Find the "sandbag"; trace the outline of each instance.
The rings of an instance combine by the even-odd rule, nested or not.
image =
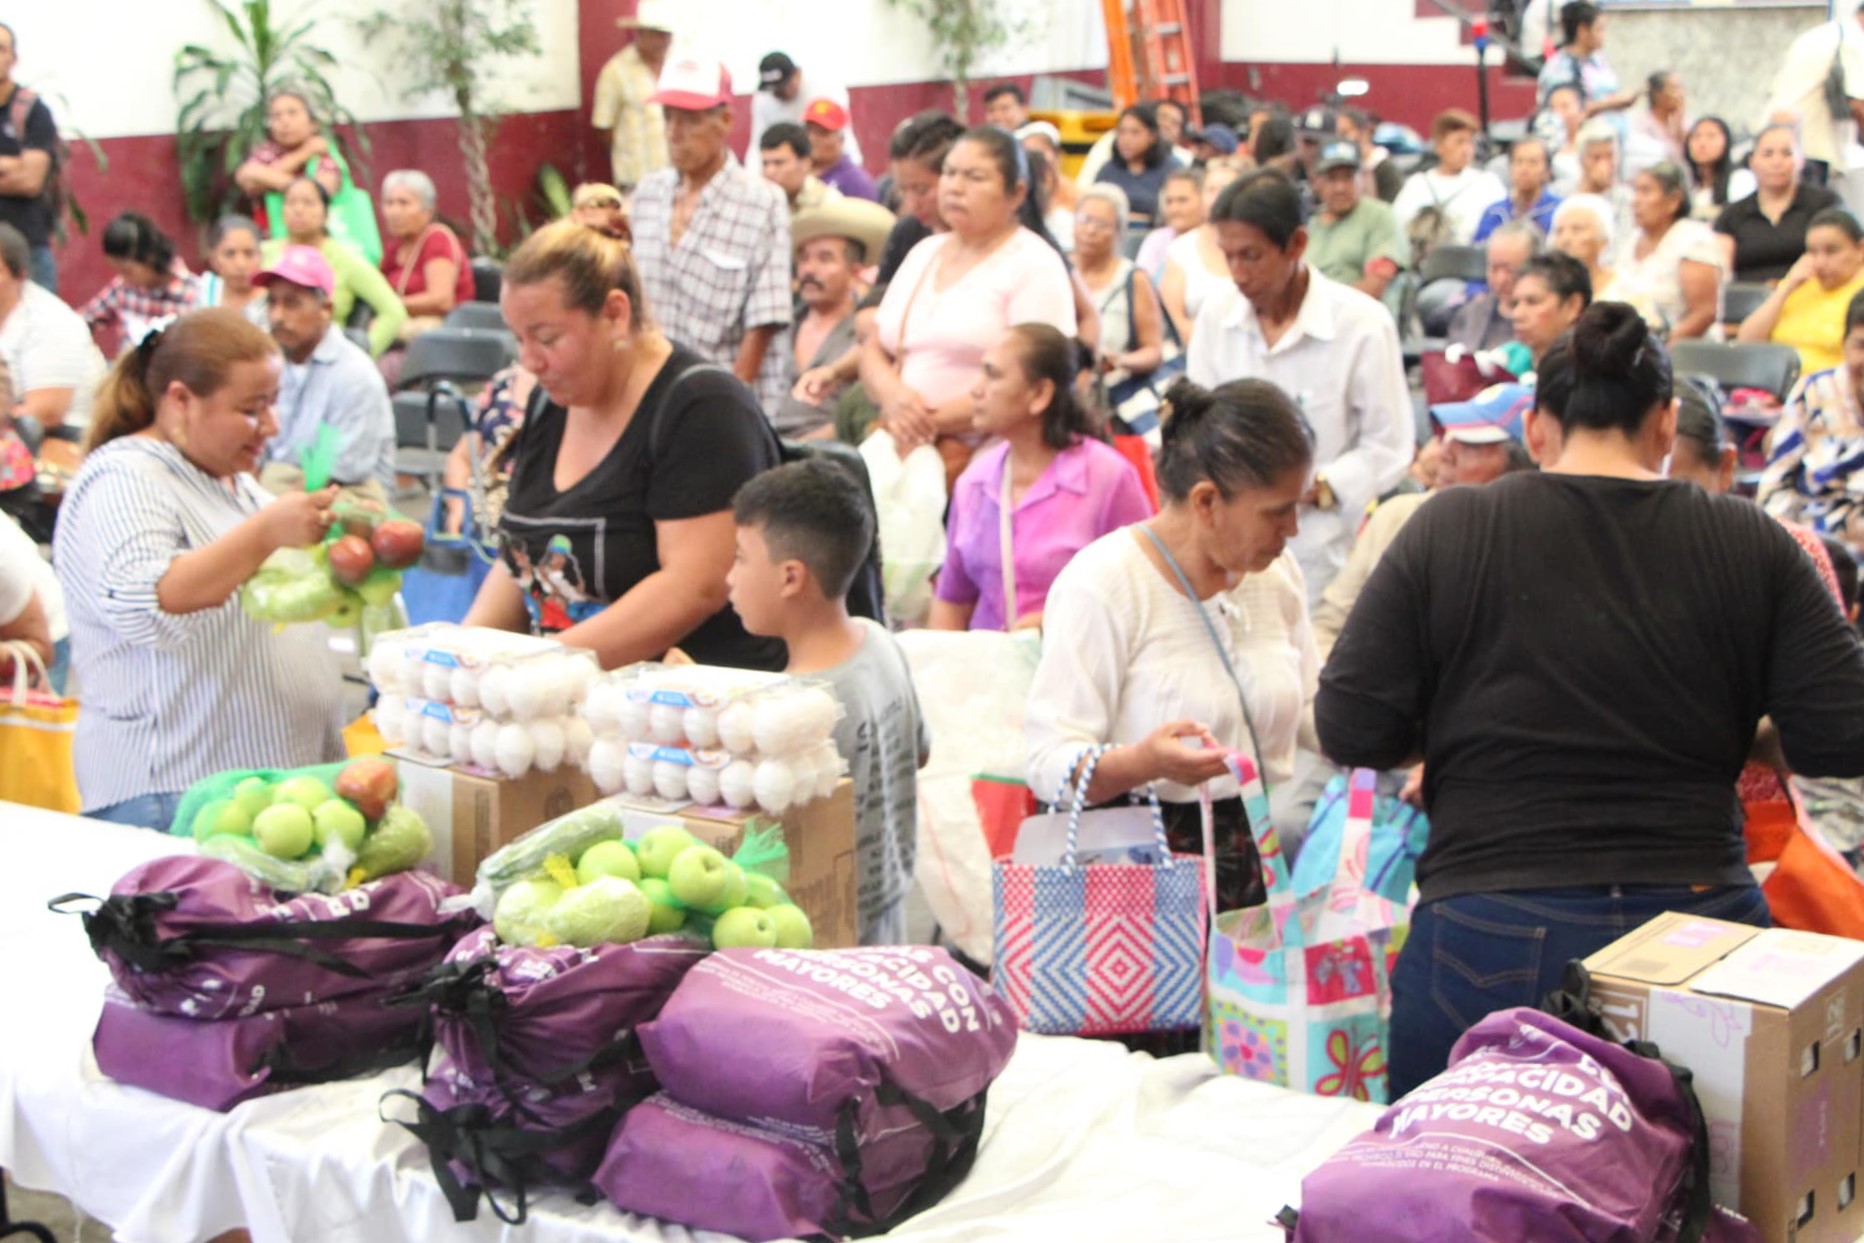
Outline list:
[[[424,1046],[424,1013],[416,1008],[391,1004],[388,989],[334,1000],[213,1020],[183,1018],[142,1007],[119,989],[109,988],[92,1042],[99,1069],[110,1078],[207,1109],[225,1111],[249,1099],[303,1085],[366,1075],[418,1058]]]
[[[109,968],[116,985],[135,1002],[156,1012],[196,1019],[213,1019],[302,1006],[402,986],[422,978],[462,936],[482,923],[471,908],[445,909],[462,892],[450,883],[425,873],[398,873],[338,894],[280,895],[223,859],[169,855],[143,864],[121,877],[106,900],[70,893],[49,904],[57,911],[86,900],[99,903],[81,916],[93,949]]]
[[[982,1098],[961,1107],[935,1128],[911,1123],[849,1148],[814,1143],[800,1137],[714,1117],[660,1094],[629,1111],[594,1179],[597,1188],[622,1210],[755,1241],[800,1237],[868,1234],[885,1230],[940,1199],[963,1178],[973,1162],[983,1116]]]
[[[414,994],[431,1009],[436,1049],[423,1094],[393,1093],[412,1104],[413,1118],[396,1118],[427,1145],[441,1188],[459,1221],[474,1220],[481,1195],[503,1221],[523,1222],[530,1188],[544,1184],[578,1185],[590,1179],[623,1112],[656,1090],[634,1029],[659,1013],[684,976],[707,955],[706,945],[683,936],[654,937],[631,944],[540,948],[501,945],[489,926],[463,939]],[[510,1207],[495,1197],[500,1190],[512,1193]]]
[[[681,1102],[716,1116],[785,1130],[819,1143],[832,1142],[845,1108],[852,1108],[856,1139],[871,1139],[899,1121],[897,1109],[878,1098],[883,1084],[941,1114],[983,1093],[1008,1062],[1018,1035],[1008,1009],[987,984],[968,973],[942,948],[917,946],[817,951],[730,949],[713,954],[689,973],[657,1019],[640,1029],[641,1042],[662,1089]]]

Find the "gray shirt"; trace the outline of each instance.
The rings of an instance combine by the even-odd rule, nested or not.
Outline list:
[[[315,443],[320,427],[327,422],[339,432],[338,453],[331,479],[340,484],[359,484],[374,478],[392,492],[394,484],[395,425],[387,386],[370,355],[351,341],[333,324],[305,364],[286,363],[278,405],[279,432],[266,447],[266,461],[300,465],[303,453]]]
[[[868,932],[911,888],[916,837],[916,773],[929,757],[930,739],[916,697],[908,663],[891,634],[875,621],[860,619],[866,639],[852,658],[815,676],[828,683],[845,711],[835,730],[835,745],[850,767],[855,803],[860,915],[864,944]]]

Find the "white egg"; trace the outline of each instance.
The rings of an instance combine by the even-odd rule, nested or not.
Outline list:
[[[785,760],[790,768],[793,784],[792,803],[797,805],[812,801],[816,796],[818,773],[810,749],[803,749]]]
[[[715,805],[720,799],[720,779],[718,770],[701,767],[694,767],[688,771],[686,778],[688,798],[701,805]]]
[[[547,698],[546,689],[535,676],[530,675],[520,666],[511,669],[504,689],[509,717],[515,721],[528,722],[536,719],[543,714]]]
[[[480,768],[488,770],[496,770],[498,766],[496,745],[500,726],[498,722],[486,719],[478,723],[471,732],[470,744],[472,763]]]
[[[654,791],[654,761],[630,753],[626,757],[623,766],[624,781],[630,794],[641,796],[651,795]]]
[[[466,764],[472,762],[472,750],[471,743],[472,727],[466,724],[456,722],[449,727],[449,757],[454,764]]]
[[[756,703],[753,719],[754,742],[758,753],[768,756],[786,756],[808,744],[809,708],[802,694],[783,694],[760,697]]]
[[[720,795],[727,804],[736,809],[748,808],[755,800],[754,787],[756,769],[748,760],[736,760],[720,771],[718,783]]]
[[[682,717],[682,728],[686,740],[696,747],[703,748],[715,747],[719,744],[718,715],[714,709],[699,707],[691,707],[684,710]]]
[[[607,795],[616,794],[625,788],[624,766],[626,755],[624,744],[605,738],[594,742],[589,750],[588,763],[589,773],[598,790]]]
[[[809,687],[796,697],[804,704],[803,715],[806,722],[804,732],[809,743],[816,743],[830,738],[840,715],[840,705],[834,696],[827,690],[817,687]]]
[[[606,681],[597,680],[590,684],[579,708],[581,717],[594,732],[608,733],[615,727],[614,710],[615,701],[609,685]]]
[[[422,731],[421,738],[421,749],[427,754],[436,758],[445,759],[451,755],[449,722],[438,717],[424,716],[421,720]]]
[[[649,727],[652,738],[656,741],[669,744],[681,741],[683,737],[683,710],[680,706],[665,704],[653,704],[649,714]]]
[[[624,691],[615,702],[613,711],[617,727],[624,738],[631,741],[644,740],[649,736],[649,706],[646,702],[636,699]]]
[[[403,656],[402,646],[395,642],[378,639],[371,648],[367,663],[368,674],[371,682],[379,691],[392,691],[400,688],[401,681],[401,664]]]
[[[481,705],[489,715],[502,719],[509,713],[509,706],[506,693],[509,682],[509,671],[501,666],[494,665],[487,668],[481,674],[478,692]]]
[[[539,715],[546,717],[562,717],[571,709],[576,688],[572,681],[570,672],[562,661],[553,659],[536,661],[525,668],[535,668],[543,699]]]
[[[414,647],[403,650],[401,659],[399,683],[405,694],[418,695],[422,694],[426,664],[422,649]]]
[[[749,754],[756,746],[754,726],[755,714],[751,703],[741,700],[728,704],[717,716],[717,732],[720,742],[735,755]]]
[[[422,694],[429,700],[442,703],[447,702],[451,691],[451,678],[452,670],[447,666],[436,663],[427,663],[423,670]]]
[[[449,679],[449,693],[452,703],[465,707],[479,707],[479,671],[469,667],[462,666],[451,671]]]
[[[514,723],[506,723],[499,727],[495,745],[495,756],[498,770],[509,778],[519,778],[529,772],[535,759],[535,746],[531,733],[525,726]]]
[[[566,678],[572,689],[571,694],[572,704],[580,704],[600,677],[600,670],[595,661],[581,656],[570,656],[565,659]]]
[[[684,765],[668,761],[657,761],[653,768],[653,783],[655,792],[661,797],[670,801],[684,800],[688,794],[688,768]]]
[[[562,721],[565,738],[565,755],[569,763],[576,768],[585,768],[594,738],[593,732],[587,721],[579,717],[571,716]]]
[[[565,732],[560,718],[533,721],[529,726],[535,749],[535,763],[538,768],[546,772],[554,772],[560,765],[565,755],[567,744]]]
[[[789,764],[785,760],[772,759],[763,761],[757,765],[754,773],[753,790],[754,799],[759,806],[773,814],[780,814],[793,804],[796,792],[795,776]]]
[[[832,794],[843,774],[844,764],[832,741],[820,743],[810,751],[811,759],[816,769],[816,797],[825,798]]]
[[[405,718],[405,707],[401,698],[393,693],[381,695],[375,707],[373,718],[378,732],[387,743],[398,744],[404,740]]]

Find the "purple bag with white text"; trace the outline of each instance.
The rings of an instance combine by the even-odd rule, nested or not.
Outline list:
[[[471,908],[443,914],[442,903],[462,892],[445,880],[420,872],[398,873],[334,895],[277,893],[230,863],[210,857],[180,855],[154,859],[124,874],[95,909],[81,914],[91,945],[125,995],[152,1011],[197,1019],[220,1019],[301,1006],[398,987],[420,979],[460,938],[483,922]],[[91,898],[73,893],[53,901],[53,909]]]
[[[624,945],[537,948],[502,945],[488,926],[463,939],[417,993],[431,1005],[436,1049],[423,1094],[389,1093],[415,1101],[415,1120],[401,1122],[429,1148],[437,1181],[459,1221],[473,1220],[482,1193],[499,1219],[518,1225],[524,1221],[529,1188],[539,1184],[578,1185],[592,1176],[623,1112],[656,1090],[634,1034],[637,1026],[654,1017],[708,948],[690,937],[662,936]],[[514,1193],[510,1210],[495,1197],[499,1189]]]
[[[661,1087],[678,1101],[719,1117],[787,1130],[820,1143],[831,1143],[846,1120],[861,1141],[910,1120],[916,1106],[942,1114],[975,1099],[999,1075],[1015,1047],[1017,1031],[1009,1010],[988,984],[964,969],[945,950],[921,945],[835,950],[734,949],[716,952],[691,972],[656,1020],[641,1029],[640,1040]]]
[[[212,1110],[225,1111],[246,1100],[295,1087],[370,1074],[417,1058],[422,1049],[426,1014],[417,1007],[390,1004],[384,992],[350,995],[336,1000],[218,1019],[199,1020],[161,1013],[141,1006],[115,987],[108,989],[92,1045],[100,1069],[112,1079]]]
[[[1292,1243],[1361,1243],[1373,1221],[1381,1243],[1692,1243],[1703,1239],[1758,1243],[1759,1236],[1747,1222],[1710,1205],[1708,1186],[1708,1136],[1688,1075],[1658,1058],[1650,1046],[1626,1047],[1534,1009],[1516,1008],[1491,1014],[1465,1033],[1454,1047],[1449,1068],[1388,1108],[1373,1130],[1356,1138],[1303,1181],[1301,1211],[1282,1214]]]

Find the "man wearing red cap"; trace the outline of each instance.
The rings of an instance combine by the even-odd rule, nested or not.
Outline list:
[[[648,317],[658,322],[668,337],[729,368],[755,389],[766,414],[776,409],[787,391],[785,340],[792,317],[789,214],[783,191],[742,166],[727,145],[732,123],[730,76],[719,62],[685,56],[668,63],[653,101],[664,109],[672,168],[657,170],[639,183],[633,203],[634,253],[642,280]]]
[[[850,121],[847,109],[832,99],[816,97],[804,109],[803,120],[811,141],[813,160],[817,177],[825,184],[847,196],[877,202],[879,198],[875,182],[844,148]]]

